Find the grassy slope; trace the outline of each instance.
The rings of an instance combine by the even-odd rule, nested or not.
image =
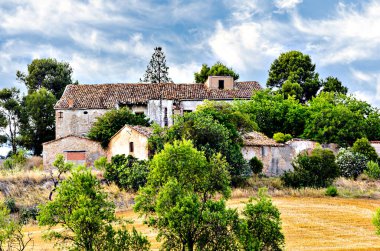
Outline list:
[[[380,236],[375,236],[375,230],[371,222],[372,216],[376,209],[380,207],[380,200],[360,199],[334,198],[324,197],[320,198],[300,197],[274,197],[273,200],[280,210],[283,223],[283,228],[286,240],[286,250],[380,250]],[[119,216],[135,219],[135,227],[146,234],[152,242],[152,248],[158,250],[159,244],[155,242],[155,232],[141,224],[142,220],[137,218],[137,216],[131,209],[118,213]],[[53,246],[49,243],[44,243],[41,239],[41,232],[39,228],[34,226],[29,226],[24,230],[31,231],[35,239],[35,243],[34,250],[51,250]],[[242,209],[247,198],[236,198],[229,201],[228,205],[233,208]]]

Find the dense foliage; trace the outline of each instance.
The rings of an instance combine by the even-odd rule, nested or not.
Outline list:
[[[273,139],[278,143],[284,143],[292,139],[292,136],[289,134],[284,134],[280,132],[279,133],[275,133],[273,136]]]
[[[316,148],[310,154],[304,153],[299,154],[292,164],[295,171],[289,171],[285,172],[281,178],[285,185],[297,188],[300,187],[325,187],[330,184],[331,184],[334,179],[339,176],[339,171],[338,166],[335,162],[335,156],[333,152],[328,149]]]
[[[21,140],[21,144],[28,149],[32,150],[34,155],[41,155],[42,151],[42,143],[55,139],[55,115],[54,106],[57,101],[55,97],[51,92],[44,88],[42,88],[34,92],[33,92],[25,97],[22,103],[23,108],[22,111],[22,115],[20,129]]]
[[[232,69],[233,68],[229,68],[220,62],[216,62],[213,66],[210,67],[206,64],[202,64],[202,67],[200,71],[195,73],[194,74],[195,79],[195,83],[205,83],[209,76],[229,76],[233,77],[234,80],[237,80],[239,78],[239,74],[235,73]]]
[[[323,91],[326,92],[334,92],[343,94],[347,94],[348,90],[348,88],[344,86],[343,85],[341,81],[335,77],[329,76],[331,77],[327,77],[326,80],[322,81]]]
[[[282,250],[286,239],[281,231],[281,225],[280,212],[273,204],[270,198],[266,194],[266,189],[260,189],[257,198],[252,198],[245,206],[242,213],[244,217],[241,222],[239,234],[239,238],[244,249],[245,250]]]
[[[151,170],[148,177],[146,186],[140,189],[136,201],[135,210],[150,216],[149,224],[158,230],[158,240],[162,241],[163,248],[169,250],[194,250],[195,246],[199,250],[227,250],[235,244],[234,237],[231,229],[237,218],[236,210],[227,209],[223,200],[211,200],[216,193],[220,193],[224,199],[230,196],[228,164],[220,155],[215,155],[208,161],[204,153],[195,149],[190,141],[174,141],[172,145],[167,143],[163,150],[154,156],[150,164]]]
[[[114,204],[107,200],[107,195],[103,192],[97,179],[90,171],[79,167],[77,170],[73,171],[71,176],[62,182],[57,189],[57,194],[53,200],[39,207],[40,211],[37,218],[40,226],[48,226],[49,228],[45,238],[56,240],[63,245],[67,245],[74,250],[129,250],[132,246],[113,246],[118,244],[122,245],[129,245],[132,243],[140,243],[139,250],[149,250],[149,244],[145,237],[135,233],[130,234],[127,230],[113,230],[111,224],[116,221],[115,214]],[[59,225],[64,229],[58,231],[52,227]],[[133,237],[134,241],[130,241]],[[106,245],[110,245],[108,249]]]
[[[173,81],[169,78],[168,73],[169,68],[166,64],[165,54],[163,52],[161,47],[155,47],[154,52],[145,72],[144,77],[140,80],[141,82],[154,83],[168,83]]]
[[[368,161],[370,162],[367,162],[366,168],[364,172],[369,178],[376,179],[380,179],[380,167],[378,163],[373,161]]]
[[[305,125],[305,121],[308,115],[308,108],[299,103],[299,101],[292,98],[284,98],[283,94],[274,93],[268,90],[263,90],[255,93],[250,101],[239,101],[235,102],[235,105],[239,111],[249,115],[251,119],[258,125],[259,130],[271,138],[276,132],[282,132],[286,134],[290,134],[295,137],[299,136],[303,133]]]
[[[256,156],[252,158],[251,158],[248,163],[249,163],[249,166],[252,172],[256,177],[262,172],[263,168],[263,164],[261,160],[259,160]]]
[[[269,76],[267,80],[267,86],[271,88],[276,87],[281,89],[283,85],[287,80],[291,83],[298,83],[302,90],[301,101],[305,101],[309,100],[316,95],[318,91],[321,86],[318,73],[315,72],[315,64],[312,63],[311,58],[307,55],[305,55],[298,51],[288,51],[290,52],[283,53],[272,63],[269,72]]]
[[[51,58],[44,59],[34,59],[28,66],[28,73],[24,73],[17,71],[16,77],[20,82],[24,83],[28,90],[29,94],[42,88],[45,88],[53,94],[57,100],[61,97],[66,86],[74,83],[72,79],[72,75],[73,71],[69,63],[65,62],[59,62],[55,59]]]
[[[336,162],[339,168],[340,174],[341,176],[349,178],[353,178],[356,179],[366,168],[367,163],[368,161],[367,157],[362,154],[355,152],[354,152],[350,149],[341,149],[338,154],[337,157]]]
[[[370,143],[367,138],[362,138],[356,140],[351,149],[353,152],[361,154],[365,156],[366,156],[367,159],[372,161],[376,161],[378,160],[378,156],[375,149]]]
[[[104,177],[107,181],[111,182],[115,182],[118,187],[123,189],[133,191],[137,191],[141,187],[145,185],[149,170],[147,161],[142,161],[135,158],[130,155],[126,157],[123,153],[122,155],[116,155],[111,158],[111,162],[105,165]]]
[[[127,124],[130,125],[136,125],[149,126],[149,120],[144,116],[134,114],[131,110],[126,107],[123,107],[119,109],[114,109],[107,112],[103,115],[97,118],[96,122],[94,123],[89,132],[87,136],[91,139],[101,142],[102,147],[107,148],[109,141],[113,135],[117,133],[121,128]]]

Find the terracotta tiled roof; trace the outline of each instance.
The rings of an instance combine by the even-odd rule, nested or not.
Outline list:
[[[253,91],[261,89],[259,83],[253,82],[235,82],[233,90],[223,90],[209,89],[203,84],[176,84],[172,83],[154,84],[105,84],[83,85],[68,85],[65,90],[64,94],[55,106],[55,109],[66,109],[70,108],[77,109],[108,109],[113,108],[118,104],[145,104],[150,100],[158,100],[162,90],[162,98],[172,100],[202,100],[207,99],[211,100],[226,99],[246,99],[252,96]]]
[[[150,136],[153,132],[153,128],[151,127],[147,127],[136,125],[138,126],[131,126],[131,128],[132,128],[141,134],[149,138]]]
[[[254,132],[250,132],[243,135],[243,142],[244,146],[284,146],[283,144],[279,143],[272,139],[259,132],[255,132],[254,130]]]

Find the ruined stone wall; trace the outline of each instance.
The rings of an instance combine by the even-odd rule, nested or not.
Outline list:
[[[263,173],[269,176],[278,176],[284,173],[284,171],[291,170],[292,168],[291,164],[294,153],[292,148],[287,145],[282,146],[243,146],[242,151],[243,157],[248,161],[255,156],[262,161],[264,166],[263,169]]]
[[[107,158],[110,162],[112,156],[119,154],[125,154],[126,156],[131,155],[139,159],[146,160],[148,159],[148,138],[145,136],[139,133],[127,126],[126,126],[113,137],[110,141],[108,148]],[[133,152],[130,152],[130,142],[133,142]]]
[[[150,119],[158,124],[163,127],[165,124],[165,107],[167,112],[166,114],[168,122],[168,126],[172,126],[173,124],[173,100],[162,100],[162,114],[160,111],[160,100],[151,100],[148,102],[147,115]]]
[[[96,118],[102,115],[108,111],[107,109],[99,109],[77,110],[72,109],[68,110],[56,110],[56,139],[70,135],[85,136],[88,132],[93,124],[96,120]]]
[[[51,167],[55,159],[57,154],[63,154],[66,158],[69,152],[84,152],[85,156],[85,161],[78,159],[77,163],[83,164],[83,162],[88,166],[93,166],[95,160],[103,156],[106,156],[106,152],[102,148],[99,142],[98,142],[83,138],[74,136],[69,136],[60,139],[48,142],[43,144],[43,163],[44,167]]]

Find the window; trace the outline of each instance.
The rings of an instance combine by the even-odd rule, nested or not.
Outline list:
[[[167,112],[168,114],[168,110],[166,107],[164,110],[164,125],[167,126],[168,126],[168,115]]]
[[[66,160],[69,161],[85,161],[86,159],[86,152],[84,151],[66,151]]]
[[[218,88],[222,90],[224,89],[224,80],[219,80],[218,83]]]
[[[134,152],[134,142],[130,142],[129,145],[129,152],[132,153]]]
[[[88,112],[86,111],[84,111],[84,114],[88,114]]]
[[[58,112],[58,118],[63,118],[63,112]]]

